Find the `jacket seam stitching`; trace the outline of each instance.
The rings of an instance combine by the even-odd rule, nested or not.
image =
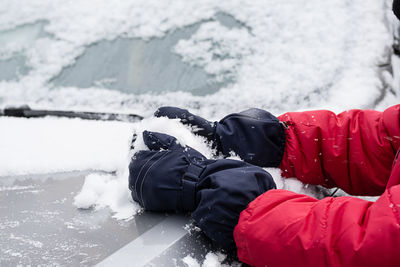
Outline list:
[[[140,188],[141,190],[140,198],[143,204],[144,207],[145,205],[143,197],[143,187],[145,179],[146,179],[149,172],[152,167],[167,155],[172,151],[166,151],[168,152],[163,155],[153,163],[150,166],[147,170],[141,182]]]
[[[155,154],[150,157],[145,163],[145,164],[142,165],[141,169],[140,169],[136,178],[137,178],[134,185],[134,190],[135,190],[138,196],[138,192],[137,187],[140,176],[142,173],[142,172],[146,166],[157,154],[156,152]]]
[[[330,198],[328,203],[325,209],[325,211],[322,224],[323,230],[322,239],[325,239],[327,236],[328,223],[329,211],[332,204],[334,200],[334,198]]]

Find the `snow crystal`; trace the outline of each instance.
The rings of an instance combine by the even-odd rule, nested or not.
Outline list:
[[[14,240],[20,241],[20,242],[29,244],[29,245],[34,247],[37,248],[41,248],[43,247],[43,243],[39,241],[28,239],[30,238],[19,237],[21,236],[15,236],[14,234],[10,234],[9,239]]]

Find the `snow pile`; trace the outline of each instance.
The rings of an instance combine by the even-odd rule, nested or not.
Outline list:
[[[58,172],[80,170],[99,170],[111,172],[125,167],[133,132],[133,125],[128,123],[87,121],[78,119],[59,119],[55,118],[31,119],[0,117],[0,176]]]
[[[169,119],[165,117],[158,118],[154,117],[152,117],[143,120],[135,125],[135,132],[137,135],[137,139],[134,144],[134,148],[132,151],[132,153],[138,152],[136,151],[147,149],[147,148],[143,141],[142,134],[145,130],[154,132],[158,132],[170,135],[176,138],[182,146],[190,146],[198,151],[208,158],[211,158],[213,154],[213,151],[207,143],[205,138],[198,135],[193,134],[190,127],[184,125],[179,122],[179,119]]]
[[[74,205],[82,209],[88,209],[94,207],[97,209],[108,207],[113,211],[113,217],[117,219],[126,219],[138,213],[141,209],[137,203],[133,202],[128,189],[128,179],[127,175],[114,176],[110,175],[91,174],[86,177],[83,186],[79,194],[75,198]]]
[[[74,204],[79,208],[85,209],[93,207],[99,208],[108,207],[114,212],[113,218],[122,219],[126,219],[136,214],[140,209],[139,204],[132,204],[132,200],[128,186],[129,169],[128,171],[129,157],[128,157],[123,167],[117,170],[116,175],[90,174],[85,178],[85,182],[80,193],[75,198]],[[208,158],[214,158],[213,151],[203,138],[192,133],[190,128],[183,125],[177,120],[172,120],[165,118],[148,118],[134,125],[134,130],[137,135],[137,139],[135,143],[135,147],[130,154],[132,155],[139,150],[147,150],[142,137],[142,132],[146,130],[165,133],[176,137],[180,144],[191,146],[200,152]],[[315,190],[313,186],[308,186],[295,179],[285,179],[281,177],[279,169],[273,168],[268,168],[267,171],[271,173],[276,183],[278,188],[291,190],[295,192],[307,194],[318,197],[319,195]]]
[[[230,265],[223,263],[226,258],[226,255],[222,253],[218,252],[214,253],[213,252],[209,252],[205,257],[205,258],[202,264],[201,264],[195,259],[189,255],[188,255],[182,259],[183,263],[184,263],[189,267],[220,267],[237,266],[241,266],[241,264],[237,262],[229,264]]]
[[[107,207],[111,209],[115,218],[120,219],[127,219],[140,211],[139,205],[133,202],[128,188],[129,164],[131,156],[136,152],[147,148],[143,141],[142,132],[146,130],[165,133],[174,136],[183,145],[188,145],[196,149],[208,158],[215,158],[215,153],[205,139],[192,133],[190,127],[185,126],[178,121],[165,118],[149,118],[135,124],[116,122],[109,122],[87,121],[79,119],[63,119],[57,118],[27,119],[2,117],[0,121],[0,162],[0,176],[34,174],[68,171],[83,171],[92,170],[97,172],[88,175],[80,192],[75,198],[74,204],[79,208],[86,209],[95,207],[97,209]],[[319,195],[312,186],[308,186],[295,179],[285,179],[281,177],[279,169],[268,168],[278,187],[318,197]],[[132,137],[135,132],[137,136],[134,149],[130,151]],[[96,173],[102,171],[108,173]],[[0,191],[6,189],[0,187]],[[231,159],[238,159],[236,156]]]
[[[80,192],[75,198],[74,204],[79,208],[85,209],[94,207],[97,208],[109,207],[114,213],[113,217],[120,219],[127,219],[139,212],[140,208],[137,203],[132,204],[132,200],[128,186],[128,182],[129,172],[128,167],[130,160],[129,156],[125,158],[123,165],[116,169],[116,175],[90,174],[85,178],[85,182]],[[135,147],[128,155],[133,155],[136,151],[147,149],[143,141],[142,132],[145,130],[164,133],[172,135],[183,145],[189,145],[196,149],[209,158],[212,156],[212,151],[202,138],[191,133],[190,129],[178,122],[178,120],[170,120],[166,118],[148,118],[132,126],[134,131],[138,136],[135,143]]]
[[[147,130],[165,133],[175,136],[182,145],[189,145],[196,149],[209,158],[214,154],[204,139],[191,133],[191,129],[183,125],[176,120],[170,120],[166,118],[149,118],[135,124],[116,122],[109,122],[87,121],[79,119],[63,119],[50,117],[41,119],[29,119],[2,117],[0,121],[0,176],[34,174],[69,171],[83,171],[92,170],[97,172],[87,176],[81,191],[75,198],[75,205],[80,208],[89,208],[94,207],[98,208],[109,207],[114,213],[114,217],[121,219],[126,219],[137,213],[141,209],[137,204],[133,204],[128,187],[128,178],[129,174],[128,167],[131,155],[137,151],[147,149],[142,138],[142,131]],[[132,137],[135,132],[138,136],[134,150],[130,151]],[[99,174],[98,170],[108,173]]]

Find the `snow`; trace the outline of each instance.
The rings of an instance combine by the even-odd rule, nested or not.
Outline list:
[[[131,158],[128,156],[124,161],[123,165],[115,170],[117,175],[91,174],[86,177],[82,189],[75,198],[74,204],[79,208],[86,209],[94,207],[98,208],[109,207],[114,213],[113,217],[120,219],[127,219],[138,213],[141,209],[138,204],[133,202],[128,187],[128,178],[129,174],[128,165]],[[174,136],[183,145],[189,144],[196,149],[205,155],[211,158],[212,152],[208,145],[204,141],[204,139],[191,133],[190,129],[179,123],[178,120],[170,120],[166,118],[148,118],[134,125],[127,136],[132,136],[134,131],[138,136],[134,149],[127,154],[131,155],[140,150],[147,149],[143,141],[142,132],[147,130],[166,133]],[[126,144],[126,140],[120,140],[122,144]]]
[[[98,209],[106,207],[109,207],[114,213],[113,217],[117,219],[127,219],[136,214],[142,209],[140,207],[137,203],[133,202],[128,189],[128,181],[127,176],[123,175],[117,177],[110,175],[91,174],[86,177],[83,186],[79,194],[75,196],[74,205],[82,209],[88,209],[94,207]]]
[[[75,198],[74,204],[79,208],[85,209],[93,207],[100,208],[105,207],[109,207],[114,213],[113,217],[120,219],[127,219],[139,212],[140,208],[137,203],[132,204],[132,201],[128,187],[128,183],[129,169],[128,171],[129,158],[121,169],[116,170],[117,175],[91,174],[86,177],[85,182],[80,193]],[[183,125],[177,120],[172,120],[165,118],[153,118],[146,119],[135,125],[134,131],[137,135],[137,139],[135,143],[135,147],[130,154],[131,155],[138,151],[147,149],[142,137],[142,132],[146,130],[165,133],[176,137],[179,143],[184,146],[187,145],[196,149],[208,158],[215,158],[213,151],[205,139],[192,133],[190,128]],[[295,179],[286,179],[281,176],[279,168],[267,168],[266,170],[273,176],[278,188],[291,190],[295,192],[311,195],[320,198],[320,194],[316,192],[315,187],[306,185]],[[235,156],[229,158],[239,160]]]
[[[46,173],[68,171],[85,171],[90,170],[97,171],[87,176],[80,192],[76,195],[74,203],[76,207],[84,209],[109,207],[113,212],[113,217],[120,219],[127,219],[136,214],[141,210],[138,204],[133,202],[128,188],[129,164],[131,156],[137,151],[147,149],[142,138],[142,132],[146,130],[165,133],[174,136],[183,145],[188,145],[196,149],[208,158],[215,158],[214,152],[204,138],[193,134],[190,128],[181,124],[178,120],[170,120],[166,118],[158,118],[150,117],[138,123],[106,122],[87,121],[79,119],[64,119],[49,117],[41,119],[32,119],[1,117],[0,122],[0,163],[1,161],[0,176],[23,175],[34,173]],[[306,186],[296,179],[285,179],[281,177],[278,169],[270,168],[266,170],[272,174],[278,187],[292,190],[296,192],[305,193],[318,196],[311,187]],[[28,189],[29,188],[15,186],[0,187],[0,191]],[[134,132],[137,136],[134,150],[130,151],[130,145]],[[11,143],[10,140],[19,140]],[[240,159],[233,156],[232,159]]]
[[[190,144],[196,149],[208,157],[212,156],[212,151],[202,138],[191,133],[189,128],[185,127],[176,120],[169,120],[165,118],[150,118],[135,124],[116,122],[107,122],[87,121],[79,119],[64,119],[48,117],[43,119],[32,119],[1,117],[0,122],[0,176],[20,175],[36,173],[44,173],[72,171],[83,171],[90,170],[107,172],[107,174],[94,173],[87,176],[81,191],[75,198],[75,205],[80,208],[97,208],[108,207],[115,212],[115,218],[128,218],[137,213],[140,208],[132,202],[128,188],[128,165],[133,152],[146,148],[141,137],[144,130],[157,131],[172,134],[183,144]],[[130,151],[131,140],[135,132],[139,137],[135,145],[135,151]],[[21,187],[1,187],[0,190],[17,190]],[[10,140],[17,140],[11,143]]]
[[[34,186],[0,186],[0,192],[5,191],[14,191],[25,190],[34,188]]]
[[[0,117],[0,176],[17,175],[82,170],[92,170],[113,171],[123,168],[129,155],[130,142],[132,138],[133,128],[131,124],[116,122],[104,122],[86,121],[78,119],[60,119],[54,118],[32,119]]]
[[[234,262],[230,264],[223,263],[226,258],[226,255],[220,252],[212,253],[214,252],[211,252],[207,253],[204,260],[202,264],[201,264],[195,259],[191,256],[189,255],[185,256],[182,260],[188,267],[220,267],[237,266],[241,266],[241,264],[237,262]]]
[[[392,40],[392,30],[389,25],[394,16],[388,12],[391,1],[362,0],[346,1],[292,0],[246,1],[242,0],[226,1],[176,1],[172,4],[167,1],[153,0],[122,1],[88,0],[79,2],[56,0],[22,1],[4,0],[0,6],[0,34],[8,36],[0,40],[0,58],[6,60],[18,54],[24,56],[30,71],[17,79],[0,82],[0,107],[10,104],[27,103],[37,107],[61,107],[74,109],[81,108],[100,110],[106,109],[131,111],[148,115],[159,105],[174,105],[190,107],[206,117],[219,118],[226,114],[250,107],[259,107],[278,113],[291,110],[325,107],[337,111],[349,108],[375,107],[375,101],[381,94],[383,86],[378,74],[380,70],[378,65],[389,61],[388,54]],[[68,87],[54,87],[51,81],[65,68],[72,65],[84,53],[86,48],[102,40],[114,40],[118,38],[141,38],[146,40],[161,38],[176,29],[196,24],[200,25],[194,34],[187,39],[179,41],[171,51],[181,56],[183,61],[202,68],[217,81],[227,81],[226,86],[214,94],[202,97],[180,92],[166,92],[160,95],[145,94],[139,95],[130,95],[94,87],[84,90]],[[214,18],[219,14],[225,14],[237,22],[235,27],[228,27]],[[389,91],[383,102],[387,105],[398,101]],[[42,33],[38,30],[37,23],[43,24]],[[28,32],[25,27],[32,27]]]
[[[222,81],[235,78],[238,74],[242,66],[242,62],[244,58],[250,56],[253,52],[251,44],[252,40],[250,32],[245,28],[229,28],[222,25],[219,21],[215,21],[202,24],[196,33],[192,35],[190,39],[182,39],[176,44],[174,52],[182,56],[184,62],[202,67],[207,73],[215,75],[217,81]],[[214,48],[217,45],[218,49]],[[218,58],[217,63],[215,58]]]
[[[182,106],[209,119],[218,120],[227,114],[251,107],[263,108],[277,115],[286,111],[322,108],[337,111],[352,108],[372,108],[383,109],[398,102],[400,76],[394,75],[378,66],[392,62],[394,74],[400,72],[400,60],[396,57],[390,57],[390,47],[393,42],[393,16],[389,11],[392,0],[348,0],[327,1],[313,0],[193,1],[178,0],[173,2],[158,0],[114,1],[104,0],[67,1],[61,0],[3,0],[0,6],[0,61],[7,61],[18,55],[25,58],[28,71],[19,73],[15,79],[0,80],[0,108],[9,105],[28,104],[33,107],[82,110],[130,112],[143,115],[148,118],[139,123],[101,122],[54,118],[32,119],[0,118],[0,176],[85,170],[93,170],[105,172],[88,174],[80,192],[76,195],[74,204],[80,209],[109,207],[116,219],[126,219],[140,211],[140,207],[132,202],[128,188],[128,163],[133,152],[145,148],[141,135],[142,130],[160,131],[175,136],[181,144],[192,146],[210,159],[214,153],[201,137],[193,135],[188,128],[173,120],[151,118],[151,115],[157,107],[164,105]],[[186,92],[166,92],[157,95],[151,94],[132,95],[102,88],[95,84],[89,88],[55,86],[52,82],[65,68],[74,64],[87,48],[103,40],[115,40],[119,38],[140,38],[146,40],[163,37],[175,30],[196,24],[200,25],[191,36],[176,43],[170,52],[179,55],[184,63],[201,68],[215,81],[225,84],[217,93],[200,97]],[[283,179],[278,169],[269,169],[278,187],[319,197],[317,190],[294,179]],[[233,28],[214,18],[222,13],[232,17],[237,23]],[[202,266],[218,266],[219,256],[211,253]],[[129,150],[133,133],[138,135],[134,151]],[[189,266],[201,266],[188,255],[186,261]]]
[[[13,240],[17,240],[21,242],[26,243],[33,247],[38,248],[42,248],[43,244],[42,242],[29,239],[21,237],[14,236],[13,234],[10,234],[9,239]]]
[[[197,260],[192,257],[188,255],[181,260],[189,267],[200,267],[200,265]]]
[[[115,169],[116,175],[106,174],[91,174],[86,177],[84,184],[80,192],[75,198],[74,204],[79,208],[86,209],[94,207],[97,208],[109,207],[114,213],[113,217],[120,219],[127,219],[138,213],[141,209],[137,203],[133,203],[128,186],[128,179],[129,173],[128,166],[130,158],[129,156],[140,150],[147,149],[143,141],[142,132],[145,130],[167,133],[176,137],[180,144],[191,146],[210,158],[212,155],[212,149],[205,143],[203,138],[192,134],[189,128],[184,126],[176,120],[170,120],[166,118],[148,118],[132,126],[126,136],[132,136],[134,131],[137,135],[137,140],[135,143],[135,148],[127,154],[126,149],[131,146],[125,146],[125,156],[128,155],[125,159],[120,167]],[[127,143],[126,137],[125,140],[120,140],[122,145]]]

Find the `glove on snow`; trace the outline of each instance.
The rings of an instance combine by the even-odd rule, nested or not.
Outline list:
[[[202,154],[190,147],[182,147],[174,137],[160,133],[144,131],[143,138],[146,145],[150,150],[141,150],[134,155],[131,161],[129,168],[130,173],[129,178],[129,187],[131,191],[133,199],[141,204],[146,210],[155,211],[172,211],[183,212],[195,210],[195,183],[197,182],[198,176],[203,170],[203,163],[206,159]]]
[[[137,152],[132,159],[130,166],[129,187],[132,192],[133,199],[141,204],[146,210],[157,211],[192,212],[192,216],[198,226],[204,231],[206,235],[218,245],[226,249],[231,249],[235,248],[233,236],[233,230],[237,223],[241,211],[245,209],[250,202],[267,190],[277,188],[270,174],[263,169],[241,161],[224,159],[220,160],[208,160],[202,154],[190,147],[182,147],[174,137],[159,133],[145,131],[143,135],[144,141],[150,150]]]
[[[195,127],[195,133],[207,138],[216,150],[226,156],[232,151],[239,155],[244,161],[258,166],[267,167],[277,167],[280,163],[284,154],[285,138],[284,127],[276,117],[264,110],[252,108],[242,112],[230,114],[218,122],[211,122],[200,117],[192,114],[187,110],[174,107],[161,107],[155,112],[155,116],[160,117],[165,116],[172,119],[179,118],[182,123],[188,125]]]

